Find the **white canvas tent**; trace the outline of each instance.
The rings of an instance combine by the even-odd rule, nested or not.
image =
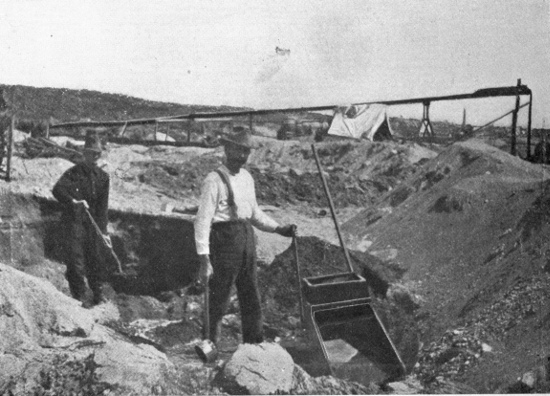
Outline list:
[[[354,105],[338,108],[335,114],[330,128],[327,134],[357,139],[366,139],[371,141],[392,139],[393,134],[387,113],[387,106],[380,104],[372,104],[370,105]]]

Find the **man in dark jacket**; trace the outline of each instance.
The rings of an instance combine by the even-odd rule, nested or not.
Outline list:
[[[66,274],[73,297],[81,301],[84,307],[88,308],[103,301],[102,288],[102,283],[104,279],[105,265],[103,256],[100,250],[101,243],[86,211],[90,213],[100,229],[107,244],[111,244],[107,231],[108,218],[107,213],[110,181],[108,174],[97,166],[97,162],[101,155],[102,148],[98,134],[94,131],[88,131],[83,152],[84,160],[66,171],[55,185],[53,189],[53,195],[64,207],[62,221],[66,232],[65,237],[66,248],[65,253]]]

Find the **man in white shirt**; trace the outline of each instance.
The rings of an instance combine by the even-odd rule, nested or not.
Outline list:
[[[247,162],[251,149],[255,147],[249,132],[243,129],[238,132],[221,140],[224,145],[226,158],[225,164],[207,175],[202,185],[200,203],[195,222],[195,241],[201,264],[201,274],[204,279],[209,279],[210,299],[210,327],[207,334],[209,339],[214,343],[218,341],[221,320],[227,308],[232,285],[235,283],[239,300],[242,324],[243,343],[261,343],[263,339],[263,326],[259,292],[257,285],[257,271],[254,226],[263,231],[275,233],[288,237],[293,237],[296,225],[281,226],[258,207],[253,180],[249,172],[241,167]]]

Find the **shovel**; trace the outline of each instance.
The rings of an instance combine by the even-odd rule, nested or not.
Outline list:
[[[214,343],[210,339],[210,328],[209,305],[209,280],[207,276],[205,281],[204,296],[204,311],[203,330],[204,338],[199,344],[195,346],[195,351],[201,360],[205,363],[211,363],[215,361],[218,355],[218,352]]]
[[[299,294],[300,314],[300,320],[301,326],[303,329],[305,325],[304,318],[304,310],[301,282],[300,267],[298,251],[296,231],[296,225],[293,228],[293,242],[292,242],[294,254],[296,274]]]
[[[121,263],[118,257],[112,248],[105,240],[103,237],[103,234],[87,208],[84,207],[84,210],[98,237],[105,247],[109,253],[112,259],[116,262],[118,274],[123,274]]]

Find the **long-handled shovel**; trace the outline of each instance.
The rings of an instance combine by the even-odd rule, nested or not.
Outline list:
[[[106,242],[100,229],[87,208],[84,208],[84,212],[85,212],[97,235],[100,240],[109,253],[111,257],[115,262],[117,266],[118,273],[123,274],[122,266],[120,261],[118,257],[111,246]]]
[[[313,143],[311,146],[314,156],[320,175],[322,182],[323,187],[327,198],[337,234],[345,257],[348,270],[351,274],[353,272],[353,268],[350,256],[343,239],[337,219],[333,202],[330,193],[319,158],[317,152],[316,148]]]
[[[298,251],[296,231],[296,225],[293,228],[293,243],[292,241],[293,246],[295,263],[297,280],[297,284],[299,293],[300,315],[301,326],[303,329],[305,325],[304,320],[304,309],[302,291],[301,282],[300,267]]]
[[[207,276],[204,282],[204,301],[203,324],[203,333],[204,337],[200,344],[195,346],[195,350],[200,359],[205,363],[210,363],[216,360],[218,352],[214,343],[210,339],[210,328],[209,305],[209,280]]]

